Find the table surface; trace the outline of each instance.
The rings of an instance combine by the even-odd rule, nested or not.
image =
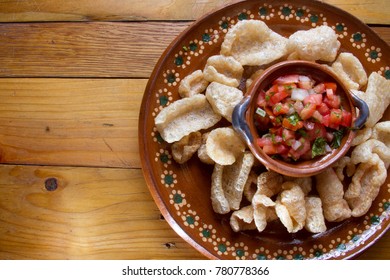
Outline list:
[[[145,0],[141,1],[119,0],[54,1],[50,0],[0,1],[0,239],[0,259],[205,259],[174,232],[161,215],[149,192],[142,174],[138,146],[138,120],[141,101],[147,81],[157,60],[168,45],[178,34],[203,14],[232,2],[221,0]],[[326,0],[326,2],[348,11],[369,25],[381,38],[390,44],[390,6],[387,0]],[[390,259],[390,232],[361,255],[358,259]]]

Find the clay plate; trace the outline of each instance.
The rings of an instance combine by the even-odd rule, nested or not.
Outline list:
[[[169,145],[162,140],[154,125],[154,119],[160,110],[179,98],[177,90],[180,80],[193,71],[203,68],[208,57],[218,53],[225,34],[229,28],[240,20],[251,19],[259,19],[265,21],[270,28],[286,37],[298,30],[308,29],[320,25],[326,24],[335,30],[341,43],[341,51],[351,52],[360,59],[368,75],[375,71],[390,79],[390,47],[367,26],[355,17],[335,7],[315,1],[271,1],[247,0],[227,6],[205,16],[197,21],[175,39],[163,54],[155,67],[145,91],[140,111],[139,132],[140,151],[144,176],[153,197],[168,222],[178,234],[208,258],[217,259],[344,259],[353,257],[374,243],[390,226],[390,179],[386,180],[368,213],[360,218],[352,218],[340,223],[327,223],[328,230],[321,234],[310,234],[304,230],[291,235],[278,223],[271,225],[262,233],[252,232],[233,233],[229,224],[229,215],[218,215],[213,212],[210,200],[210,183],[212,167],[202,164],[195,155],[187,164],[179,165],[171,157]],[[389,120],[390,110],[387,110],[384,119]]]

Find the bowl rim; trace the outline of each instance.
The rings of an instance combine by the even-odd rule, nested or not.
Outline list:
[[[354,138],[356,134],[354,129],[349,129],[347,134],[344,136],[340,147],[325,155],[311,160],[303,161],[296,163],[288,163],[282,160],[275,159],[266,154],[256,143],[256,139],[258,136],[257,131],[254,125],[253,120],[255,104],[260,87],[267,87],[269,84],[269,80],[273,80],[277,77],[281,76],[283,71],[290,72],[294,71],[285,70],[294,67],[299,67],[298,72],[307,71],[311,69],[323,74],[334,80],[341,89],[339,92],[346,97],[346,105],[347,103],[354,121],[356,118],[356,111],[353,99],[350,91],[342,81],[337,76],[333,71],[318,63],[309,61],[297,60],[290,60],[277,63],[265,69],[261,75],[255,79],[247,90],[243,100],[235,109],[241,105],[245,105],[243,117],[248,128],[243,132],[241,128],[242,120],[237,122],[237,116],[232,116],[236,121],[232,125],[240,135],[256,158],[267,168],[284,175],[295,177],[306,177],[316,175],[332,165],[338,160],[346,154],[351,147]],[[248,131],[251,134],[248,137]]]

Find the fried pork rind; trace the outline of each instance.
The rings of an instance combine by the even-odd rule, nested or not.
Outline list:
[[[306,218],[305,196],[300,186],[295,183],[291,182],[285,182],[282,186],[283,191],[279,194],[277,199],[275,203],[275,207],[276,213],[282,223],[286,228],[289,233],[294,233],[300,230],[304,227]]]
[[[283,180],[283,176],[273,171],[268,171],[260,174],[257,179],[257,190],[255,195],[263,194],[264,195],[268,197],[271,197],[277,194],[281,191]]]
[[[359,217],[367,213],[367,212],[371,206],[372,202],[378,194],[380,189],[387,177],[387,169],[390,163],[390,147],[379,140],[371,139],[356,147],[351,154],[351,162],[356,165],[358,164],[356,171],[352,178],[352,180],[345,194],[345,198],[348,202],[352,210],[352,216]]]
[[[289,37],[288,45],[288,49],[290,53],[296,52],[299,59],[304,60],[312,61],[319,60],[323,61],[330,62],[334,61],[336,57],[341,44],[337,39],[338,37],[334,30],[330,27],[324,25],[312,29],[306,30],[301,30],[294,33]]]
[[[230,127],[224,127],[220,128],[217,128],[211,131],[207,138],[206,143],[206,151],[209,157],[215,162],[221,165],[229,165],[233,164],[236,160],[245,150],[245,146],[238,134]]]
[[[229,86],[234,87],[238,87],[243,73],[244,69],[240,63],[232,57],[230,56],[219,55],[215,55],[208,58],[207,62],[204,69],[204,77],[207,81],[212,82],[217,82]]]
[[[235,87],[228,86],[216,82],[212,82],[207,88],[206,93],[206,97],[215,112],[219,114],[225,118],[232,123],[232,114],[235,106],[242,100],[243,96],[243,92]]]
[[[352,162],[350,157],[346,156],[336,162],[333,166],[335,172],[340,181],[343,181],[345,177],[344,172],[345,168],[346,169],[346,173],[348,177],[351,177],[355,172],[355,166]]]
[[[373,129],[372,136],[373,139],[376,139],[382,142],[387,146],[389,147],[390,145],[390,121],[383,121],[385,122],[380,122],[375,125]]]
[[[336,60],[332,65],[332,69],[348,88],[356,90],[367,84],[367,75],[365,71],[363,66],[357,57],[356,57],[351,53],[345,53],[340,53],[340,54]]]
[[[179,163],[180,164],[182,164],[189,160],[193,155],[199,148],[201,144],[201,140],[202,136],[200,132],[196,131],[198,132],[193,132],[174,143],[173,143],[171,148],[172,150],[172,155],[175,161]]]
[[[351,146],[355,146],[359,145],[363,143],[369,139],[371,138],[372,132],[372,128],[366,127],[363,128],[357,131],[355,137],[352,142]]]
[[[243,190],[248,178],[249,174],[254,163],[254,157],[251,152],[247,152],[238,158],[236,162],[231,165],[224,166],[223,177],[223,186],[224,192],[229,204],[231,210],[238,210],[243,196]]]
[[[198,156],[201,161],[206,164],[212,164],[216,163],[208,156],[206,149],[206,144],[207,138],[209,134],[209,132],[202,134],[202,141],[201,145],[198,150]]]
[[[333,169],[330,167],[323,172],[315,176],[316,180],[316,188],[322,201],[323,211],[325,219],[330,222],[339,222],[351,217],[351,210],[348,205],[347,201],[343,198],[344,194],[343,184],[339,179]]]
[[[308,194],[312,189],[312,178],[310,177],[302,177],[294,178],[296,177],[283,176],[285,182],[292,182],[300,186],[305,196],[309,195]],[[287,183],[284,187],[288,186]]]
[[[368,162],[370,161],[373,154],[377,154],[382,161],[387,165],[390,163],[390,147],[378,140],[375,139],[371,139],[361,144],[354,149],[351,155],[351,160],[353,164],[356,164],[364,162]]]
[[[372,204],[373,200],[375,199],[379,192],[381,185],[385,182],[387,175],[387,171],[384,163],[377,154],[373,154],[369,162],[360,163],[352,179],[352,181],[346,193],[346,198],[352,210],[352,217],[358,217],[362,216],[367,213]],[[355,196],[356,192],[358,192],[358,196]]]
[[[278,59],[287,54],[287,39],[273,31],[263,22],[258,20],[245,20],[239,22],[228,31],[221,46],[221,54],[228,56],[232,56],[243,65],[258,66],[270,63]]]
[[[277,218],[274,212],[274,208],[275,204],[270,198],[262,194],[258,194],[253,197],[252,204],[254,211],[254,220],[256,227],[259,232],[261,232],[266,228],[267,224],[267,222],[271,221]]]
[[[257,179],[258,175],[253,171],[251,171],[248,177],[246,184],[245,184],[243,193],[246,199],[250,202],[252,202],[252,200],[257,190]]]
[[[254,222],[254,210],[251,204],[233,212],[230,218],[230,224],[234,232],[238,232],[244,230],[251,230],[256,229],[256,226]]]
[[[161,136],[167,143],[172,143],[193,132],[208,128],[214,126],[221,118],[221,116],[215,113],[204,95],[200,94],[194,96],[175,101],[168,106],[162,109],[155,119],[155,125]]]
[[[326,229],[325,220],[323,215],[322,204],[321,199],[318,197],[306,197],[305,200],[306,215],[305,228],[308,231],[312,233],[318,233],[325,232],[327,228]]]
[[[179,93],[182,98],[189,97],[201,93],[205,91],[209,83],[208,81],[204,79],[204,76],[202,70],[197,70],[192,73],[181,80],[178,90]]]
[[[243,196],[243,190],[254,162],[254,157],[252,153],[246,152],[240,156],[234,164],[226,166],[216,164],[212,176],[212,181],[211,196],[214,211],[221,214],[227,213],[231,210],[238,210]]]
[[[215,164],[211,179],[212,180],[211,191],[211,196],[212,206],[215,213],[224,214],[228,213],[230,212],[230,208],[228,200],[226,198],[223,188],[223,172],[224,166],[217,164]]]
[[[373,127],[381,119],[383,115],[390,103],[390,80],[388,80],[382,76],[375,72],[372,72],[368,78],[367,89],[365,93],[358,91],[353,91],[356,95],[366,102],[369,108],[370,113],[366,123],[366,127]]]

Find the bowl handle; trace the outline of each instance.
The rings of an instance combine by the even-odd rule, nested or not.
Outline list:
[[[359,115],[355,121],[353,126],[352,129],[355,130],[362,128],[366,122],[369,116],[369,108],[366,102],[361,99],[357,96],[350,92],[350,96],[352,97],[352,101],[353,105],[357,107],[359,110]]]
[[[244,139],[247,144],[250,145],[253,141],[253,137],[251,133],[248,125],[245,119],[247,110],[249,106],[250,102],[250,96],[246,97],[240,101],[240,103],[236,105],[233,111],[232,120],[233,127],[237,133],[239,133],[242,139]]]

